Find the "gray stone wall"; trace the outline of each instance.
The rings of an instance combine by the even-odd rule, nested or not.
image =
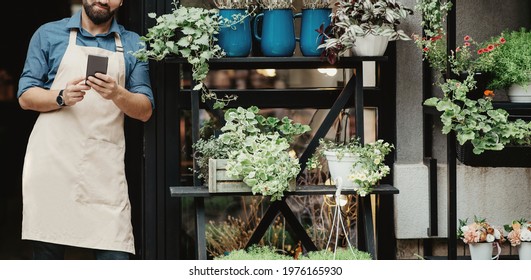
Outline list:
[[[397,43],[397,156],[394,171],[395,180],[394,184],[401,192],[395,197],[396,234],[398,239],[412,239],[427,238],[429,210],[428,205],[428,174],[423,162],[422,145],[423,145],[421,69],[421,55],[412,41]],[[527,201],[531,194],[531,182],[530,169],[520,168],[473,168],[459,164],[458,169],[458,218],[472,217],[478,215],[486,217],[494,223],[501,225],[521,216],[531,218],[531,207]],[[506,29],[513,30],[522,27],[531,28],[531,0],[457,0],[457,43],[467,34],[480,41],[499,34]],[[433,154],[440,164],[438,171],[439,199],[439,237],[446,236],[446,143],[446,136],[441,134],[440,122],[436,121],[433,131]],[[416,14],[401,26],[408,32],[420,34],[420,14]],[[416,0],[402,0],[402,2],[411,7],[415,6]]]

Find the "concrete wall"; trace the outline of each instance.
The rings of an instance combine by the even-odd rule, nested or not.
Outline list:
[[[421,55],[412,41],[397,42],[397,156],[394,168],[394,184],[401,192],[395,197],[396,235],[398,239],[410,239],[427,238],[429,210],[428,197],[428,169],[423,163],[422,149],[423,145],[421,69]],[[531,194],[531,169],[515,168],[473,168],[458,164],[458,218],[472,217],[476,215],[486,217],[493,223],[501,225],[521,217],[531,218],[531,205],[529,201]],[[480,41],[498,34],[505,29],[516,29],[522,26],[531,28],[531,0],[457,0],[458,30],[456,39],[459,43],[466,34]],[[440,164],[438,168],[439,202],[439,237],[447,236],[446,214],[446,150],[446,137],[441,134],[437,120],[433,131],[434,139],[433,154]],[[421,15],[417,14],[402,25],[408,34],[421,34],[420,24]],[[415,6],[416,0],[401,0],[409,7]]]

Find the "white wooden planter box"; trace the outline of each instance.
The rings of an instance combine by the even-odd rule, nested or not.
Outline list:
[[[251,188],[242,181],[242,179],[235,179],[227,176],[226,171],[227,159],[209,159],[209,163],[208,186],[209,192],[216,193],[232,193],[230,192],[239,193],[244,192],[251,193]],[[295,179],[290,182],[289,190],[293,192],[296,188]]]

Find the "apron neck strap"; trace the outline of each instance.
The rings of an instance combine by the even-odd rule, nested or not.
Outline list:
[[[116,48],[116,52],[124,53],[124,50],[121,39],[119,34],[115,32],[114,35]],[[77,30],[74,28],[70,30],[69,43],[71,45],[76,45],[77,35]]]

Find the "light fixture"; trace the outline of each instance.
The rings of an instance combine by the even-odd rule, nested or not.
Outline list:
[[[255,71],[260,74],[267,77],[275,77],[276,75],[276,70],[274,69],[258,69]]]
[[[337,69],[335,68],[318,68],[317,70],[318,72],[326,75],[331,77],[336,75],[337,73]]]

